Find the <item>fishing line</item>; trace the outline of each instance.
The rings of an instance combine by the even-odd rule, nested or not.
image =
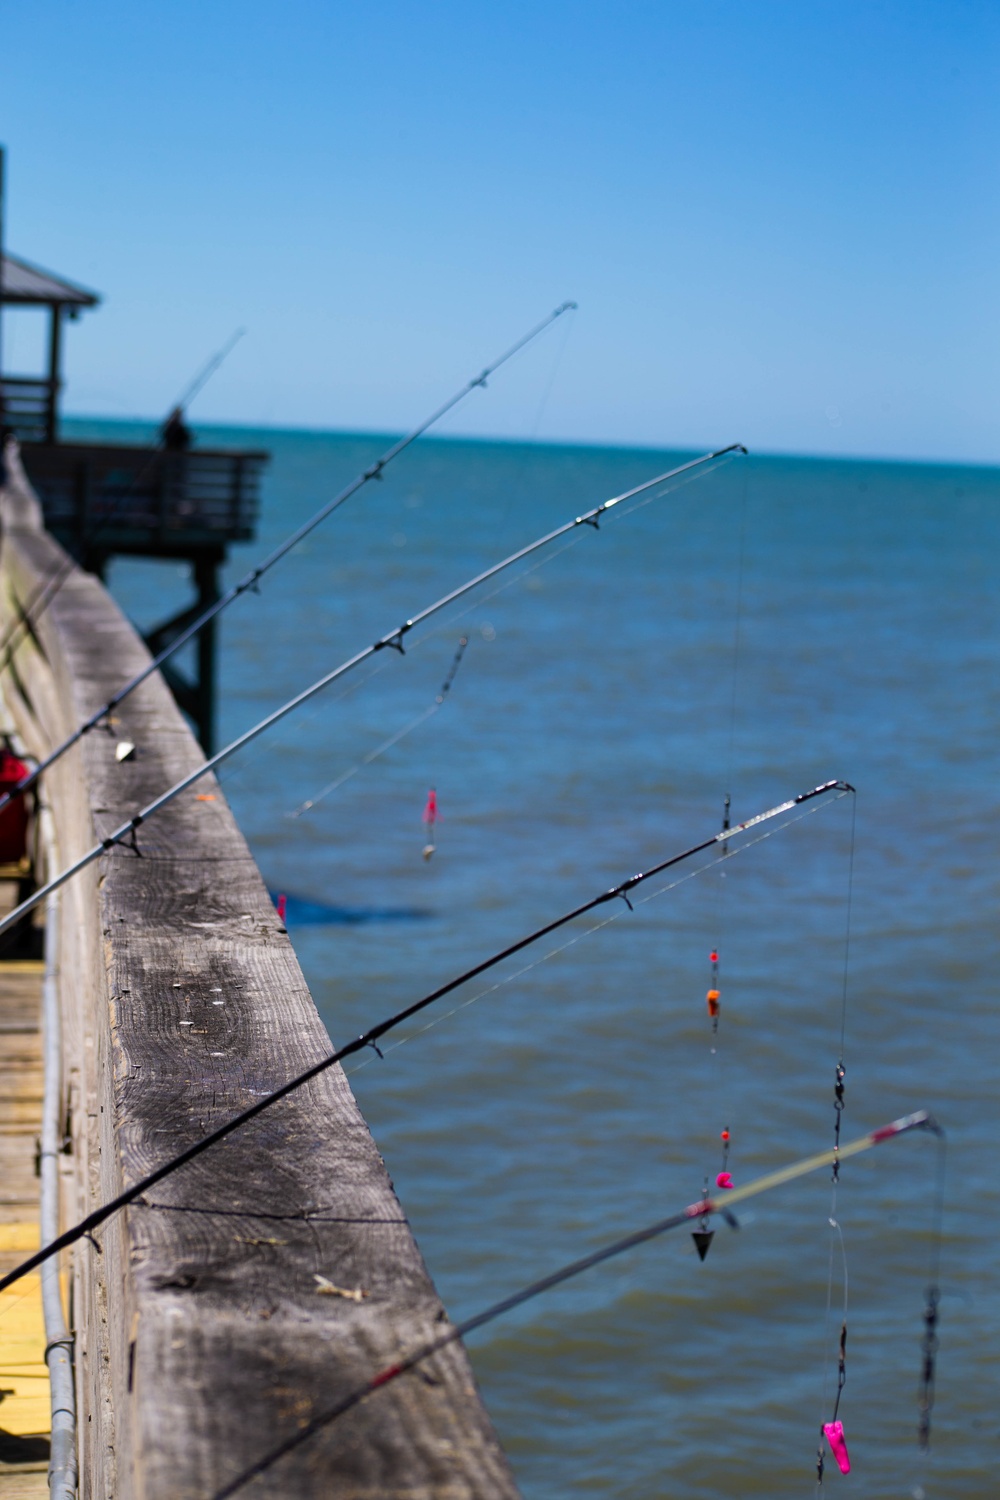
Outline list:
[[[300,717],[298,723],[300,729],[314,722],[318,718],[357,693],[370,682],[394,666],[393,660],[376,658],[369,662],[364,673],[340,691],[319,702]],[[266,753],[273,753],[266,744],[257,743],[245,754],[237,765],[229,764],[222,768],[218,778],[221,786],[227,789],[245,784],[247,769]]]
[[[406,655],[410,655],[426,643],[448,632],[502,593],[524,582],[527,577],[551,564],[583,540],[583,531],[573,530],[562,544],[500,582],[494,587],[423,632],[407,639]],[[723,459],[713,463],[706,462],[700,472],[680,478],[669,489],[652,494],[634,504],[612,514],[611,521],[623,519],[668,493],[674,494],[688,485],[711,474],[727,460]],[[240,769],[228,771],[225,784],[230,785],[239,779],[244,768],[266,752],[266,746],[258,745],[241,759]],[[327,708],[358,688],[362,684],[353,684],[345,693],[314,709],[299,720],[302,725],[312,722]],[[392,665],[387,661],[371,670],[364,680],[368,681]]]
[[[724,1082],[718,1042],[718,1031],[721,1006],[719,963],[720,938],[723,931],[723,901],[725,888],[728,843],[724,841],[715,891],[714,942],[709,954],[710,980],[706,996],[706,1006],[711,1026],[710,1065],[717,1118],[722,1114],[724,1122],[718,1138],[721,1146],[721,1164],[715,1178],[715,1186],[722,1191],[732,1189],[733,1181],[729,1168],[731,1137],[731,1112],[724,1094]],[[700,1261],[705,1260],[715,1232],[709,1230],[706,1218],[692,1234]],[[729,834],[731,799],[728,791],[725,796],[722,824],[722,835]],[[709,1193],[709,1175],[706,1171],[704,1176],[703,1197]]]
[[[461,661],[461,655],[468,643],[467,638],[459,648],[446,681],[433,703],[377,747],[336,778],[314,797],[305,801],[284,816],[296,820],[416,729],[440,709]],[[498,585],[446,621],[408,643],[407,652],[411,654],[426,642],[449,630],[504,591],[513,587],[535,572],[551,564],[560,556],[582,540],[582,534],[576,530],[564,544]],[[680,481],[673,492],[713,471],[709,467],[700,475],[694,475]],[[313,720],[324,709],[318,708],[299,722],[304,724]],[[244,765],[263,752],[263,747],[259,747],[244,759]],[[639,507],[634,505],[619,514],[626,516]],[[386,669],[391,664],[385,663],[378,671]]]
[[[236,329],[226,344],[210,357],[201,370],[197,373],[181,396],[170,410],[185,412],[190,405],[246,333],[246,329],[241,327]]]
[[[333,1407],[304,1424],[298,1431],[217,1491],[212,1500],[226,1500],[278,1461],[373,1394],[445,1348],[509,1312],[585,1272],[699,1218],[720,1214],[734,1223],[731,1206],[784,1185],[832,1163],[834,1153],[826,1151],[773,1171],[728,1194],[725,1199],[705,1198],[664,1219],[619,1238],[545,1276],[418,1346],[412,1353],[381,1371],[365,1384],[338,1401]],[[903,1117],[842,1147],[841,1157],[857,1155],[881,1143],[915,1129],[936,1127],[927,1112],[922,1110]]]
[[[544,411],[547,405],[563,360],[570,335],[575,319],[566,319],[564,325],[562,336],[558,343],[556,352],[553,362],[551,373],[542,395],[530,434],[530,441],[533,443],[537,441],[538,432]]]
[[[848,1281],[846,1250],[837,1208],[840,1173],[839,1151],[843,1114],[845,1107],[845,1050],[856,833],[857,798],[855,794],[852,804],[845,913],[843,972],[841,991],[839,1050],[835,1069],[833,1163],[831,1174],[831,1200],[828,1221],[831,1232],[824,1337],[825,1358],[816,1466],[816,1493],[821,1496],[825,1464],[824,1439],[828,1444],[841,1472],[850,1473],[850,1461],[842,1422],[839,1418],[841,1399],[846,1379],[846,1364]],[[828,1423],[824,1421],[831,1356],[829,1338],[833,1288],[835,1245],[834,1235],[838,1236],[843,1267],[844,1302],[837,1356],[837,1388],[833,1414]]]
[[[724,860],[728,845],[722,844],[723,855],[714,892],[712,923],[712,942],[709,954],[709,985],[706,994],[706,1006],[711,1027],[710,1056],[710,1081],[716,1116],[724,1121],[718,1137],[721,1148],[721,1163],[714,1184],[721,1190],[729,1190],[734,1186],[729,1164],[732,1136],[731,1124],[732,1112],[722,1054],[719,1045],[719,1027],[721,1011],[720,953],[724,946],[726,910],[727,872]],[[736,603],[734,612],[728,745],[726,761],[722,818],[722,831],[729,829],[731,807],[740,657],[746,536],[747,468],[743,466],[737,568]],[[703,1262],[715,1235],[704,1221],[692,1235],[699,1258]],[[705,1173],[703,1191],[706,1196],[709,1190],[709,1174]]]
[[[947,1161],[946,1154],[947,1142],[944,1130],[937,1125],[938,1155],[935,1188],[932,1203],[931,1245],[928,1283],[926,1288],[923,1318],[924,1329],[921,1344],[921,1362],[918,1392],[918,1445],[923,1472],[922,1479],[926,1481],[930,1455],[931,1421],[935,1396],[936,1362],[939,1342],[940,1268],[943,1228]],[[915,1500],[925,1500],[926,1493],[922,1482],[914,1491]]]
[[[0,673],[10,666],[13,637],[22,629],[34,634],[39,621],[77,565],[72,557],[66,557],[60,567],[39,584],[26,605],[20,608],[19,617],[11,623],[0,642]],[[125,501],[133,494],[165,447],[164,432],[161,428],[157,443],[125,487],[119,492],[112,505],[83,536],[83,544],[89,547],[117,515]],[[239,327],[221,349],[212,355],[171,410],[183,412],[229,355],[246,330]],[[0,802],[0,810],[10,797],[28,789],[31,784],[27,779]]]
[[[386,467],[425,432],[476,388],[484,388],[490,376],[575,304],[567,301],[531,330],[408,434],[394,443],[370,466],[327,502],[239,581],[228,589],[170,641],[157,656],[39,763],[37,767],[11,792],[0,798],[0,811],[11,798],[29,789],[41,775],[86,734],[109,722],[113,710],[213,619],[249,590],[259,591],[260,580],[331,514],[370,481],[381,478]]]
[[[501,572],[584,524],[598,530],[600,518],[611,508],[732,451],[747,452],[739,443],[726,448],[690,461],[610,499],[528,544],[432,603],[304,689],[186,775],[99,842],[92,849],[35,892],[0,921],[0,935],[21,920],[23,916],[77,874],[119,844],[141,858],[137,835],[141,825],[239,750],[343,676],[383,650],[392,649],[405,656],[404,641],[410,631]]]
[[[432,703],[414,718],[327,785],[312,798],[306,800],[285,816],[291,819],[297,819],[315,806],[365,767],[371,764],[440,710],[445,702],[469,643],[468,636],[462,636],[446,677]]]
[[[530,575],[553,562],[584,539],[581,532],[575,532],[560,546],[499,584],[424,632],[408,640],[406,654],[411,655],[427,643],[451,631],[475,611],[480,610],[495,597],[522,582]],[[322,713],[395,664],[390,660],[386,660],[371,669],[360,683],[354,683],[342,693],[325,702],[301,717],[300,725],[311,723]],[[246,767],[266,752],[267,746],[258,745],[241,759],[239,768],[227,768],[225,785],[230,785],[239,780]],[[676,490],[700,476],[692,476],[679,482]]]
[[[404,1045],[449,1020],[482,999],[494,994],[553,958],[562,954],[583,940],[624,917],[625,909],[615,909],[606,917],[568,939],[534,960],[459,1003],[450,1010],[434,1017],[418,1028],[383,1048],[382,1053],[386,1058]],[[723,859],[733,858],[766,841],[793,825],[824,810],[849,794],[846,790],[840,792],[828,802],[815,803],[774,827],[759,834],[737,848],[708,861],[703,865],[643,895],[633,897],[632,906],[638,908],[676,889],[710,870]],[[377,1060],[373,1055],[344,1070],[350,1079]]]
[[[621,899],[632,908],[631,892],[646,881],[720,843],[720,835],[715,835],[634,875],[529,933],[371,1028],[352,1041],[322,1059],[164,1163],[45,1246],[12,1271],[0,1277],[0,1292],[58,1251],[89,1235],[117,1210],[136,1200],[148,1189],[346,1057],[377,1045],[386,1034],[456,989],[510,957],[599,906]],[[847,782],[831,780],[737,824],[731,837],[757,827],[829,792],[852,790]]]
[[[745,564],[748,471],[743,465],[737,572],[736,604],[734,616],[728,746],[726,765],[722,823],[723,828],[728,828],[731,808],[741,647]],[[715,916],[716,938],[710,959],[712,970],[710,989],[715,991],[715,1006],[709,1005],[709,1013],[713,1023],[713,1038],[717,1033],[720,1008],[720,993],[718,983],[719,946],[718,937],[724,920],[725,872],[722,868],[716,894],[716,909]]]
[[[836,1244],[833,1234],[839,1237],[843,1279],[843,1306],[838,1348],[838,1370],[835,1402],[829,1424],[823,1422],[827,1406],[830,1365],[828,1353],[824,1363],[823,1384],[820,1412],[816,1491],[818,1496],[822,1493],[825,1462],[824,1437],[828,1442],[842,1472],[849,1472],[850,1466],[842,1425],[838,1419],[841,1398],[846,1381],[847,1316],[848,1312],[849,1290],[847,1259],[842,1227],[832,1211],[828,1221],[831,1232],[827,1293],[824,1326],[824,1350],[828,1351],[829,1327],[832,1313],[833,1273]],[[839,1162],[839,1147],[834,1149],[834,1166]]]

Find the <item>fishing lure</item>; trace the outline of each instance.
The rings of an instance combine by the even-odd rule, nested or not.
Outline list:
[[[722,1143],[722,1157],[721,1168],[716,1178],[716,1185],[721,1189],[728,1190],[733,1188],[733,1179],[728,1170],[728,1162],[731,1138],[729,1128],[720,1131],[720,1139]]]
[[[706,995],[706,1002],[708,1014],[712,1022],[712,1030],[713,1038],[717,1035],[719,1018],[721,1006],[721,993],[719,987],[718,970],[719,958],[717,950],[713,950],[710,954],[711,974],[710,986]],[[714,1054],[715,1049],[714,1044],[712,1050]]]
[[[374,1026],[340,1048],[333,1051],[161,1165],[91,1213],[12,1270],[0,1275],[0,1293],[61,1249],[68,1248],[161,1181],[330,1068],[378,1043],[385,1035],[452,992],[526,948],[591,911],[619,899],[627,899],[629,893],[652,878],[717,846],[723,837],[718,833],[637,873],[530,932]],[[849,783],[833,779],[743,821],[732,833],[739,836],[831,792],[843,797],[854,790]],[[696,1210],[684,1215],[690,1221],[717,1210],[708,1205],[707,1193]],[[872,1136],[867,1143],[873,1145],[899,1131],[894,1126]],[[926,1115],[900,1124],[900,1129],[926,1123]],[[839,1156],[843,1159],[866,1146],[844,1147]],[[745,1186],[734,1193],[734,1200],[749,1196]],[[823,1163],[831,1159],[829,1151],[822,1156]]]
[[[721,1131],[721,1138],[723,1145],[722,1170],[716,1175],[715,1184],[717,1189],[728,1192],[734,1190],[734,1183],[731,1175],[726,1169],[728,1158],[730,1135],[729,1129]],[[714,1231],[708,1229],[708,1220],[707,1215],[700,1219],[699,1228],[691,1233],[700,1260],[704,1261],[714,1237]],[[704,1182],[703,1197],[706,1202],[709,1198],[709,1186],[707,1175]]]
[[[435,788],[430,788],[425,806],[422,815],[422,820],[428,829],[428,841],[422,850],[422,854],[425,861],[429,861],[435,851],[435,826],[439,815]]]
[[[708,1198],[662,1220],[609,1243],[496,1302],[492,1306],[440,1332],[371,1377],[368,1381],[342,1396],[333,1405],[315,1416],[215,1492],[212,1500],[228,1500],[274,1464],[361,1403],[443,1349],[515,1309],[594,1268],[698,1217],[703,1219],[717,1212],[730,1219],[729,1209]],[[832,1153],[827,1151],[763,1176],[737,1190],[742,1201],[832,1163]],[[915,1128],[937,1128],[924,1110],[902,1118],[847,1145],[842,1154],[850,1156]],[[844,1473],[850,1466],[840,1421],[824,1424],[824,1432]]]
[[[850,1472],[851,1466],[842,1423],[839,1419],[831,1422],[823,1424],[823,1433],[829,1443],[831,1450],[841,1472],[845,1474]]]

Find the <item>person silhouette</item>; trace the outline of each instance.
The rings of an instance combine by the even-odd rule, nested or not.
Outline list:
[[[163,446],[170,451],[182,451],[188,449],[192,443],[192,434],[184,419],[183,407],[177,406],[172,409],[163,426],[160,435]]]

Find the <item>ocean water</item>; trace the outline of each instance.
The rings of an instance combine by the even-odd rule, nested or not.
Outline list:
[[[844,1164],[834,1207],[826,1171],[753,1201],[700,1262],[686,1230],[642,1247],[480,1331],[469,1347],[486,1402],[527,1500],[582,1494],[605,1500],[814,1495],[818,1425],[831,1414],[847,1264],[848,1366],[841,1408],[854,1470],[844,1479],[828,1457],[826,1492],[962,1500],[995,1495],[998,1452],[998,1216],[996,738],[1000,718],[995,571],[1000,529],[1000,472],[991,469],[753,457],[738,460],[602,523],[412,634],[405,658],[387,651],[231,763],[221,779],[271,889],[288,894],[290,932],[330,1036],[339,1043],[550,918],[718,830],[727,792],[737,822],[834,776],[854,783],[858,796],[820,799],[761,841],[733,840],[729,859],[693,861],[643,889],[632,913],[618,901],[463,990],[353,1069],[352,1082],[449,1312],[458,1320],[583,1253],[693,1202],[721,1166],[719,1130],[729,1128],[735,1183],[832,1144],[834,1073],[844,1027],[846,1141],[908,1110],[931,1108],[948,1132],[939,1351],[931,1459],[919,1458],[915,1438],[924,1292],[936,1241],[936,1141],[920,1132]],[[633,450],[425,440],[346,506],[227,614],[222,631],[220,724],[224,742],[331,667],[518,545],[688,455]],[[271,449],[259,540],[230,560],[234,578],[386,446],[378,436],[209,429],[199,438]],[[139,623],[150,624],[185,598],[185,581],[173,566],[116,562],[111,587]],[[720,952],[722,1011],[715,1055],[705,1004],[711,948]],[[442,815],[430,861],[421,814],[432,786]],[[469,640],[447,701],[430,713],[463,634]],[[123,436],[125,424],[75,424],[77,433]]]

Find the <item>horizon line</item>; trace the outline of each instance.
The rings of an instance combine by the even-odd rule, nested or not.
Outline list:
[[[681,454],[700,452],[709,444],[667,444],[559,437],[534,438],[495,434],[431,433],[422,437],[421,443],[460,443],[532,448],[555,448]],[[994,469],[1000,468],[1000,460],[861,453],[850,454],[801,449],[749,449],[749,457],[811,461]],[[345,428],[253,422],[235,419],[211,419],[203,421],[191,420],[193,429],[240,429],[253,432],[268,431],[319,437],[383,440],[397,438],[405,429],[381,428]],[[63,412],[60,422],[104,423],[156,428],[163,425],[163,417],[112,415]]]

